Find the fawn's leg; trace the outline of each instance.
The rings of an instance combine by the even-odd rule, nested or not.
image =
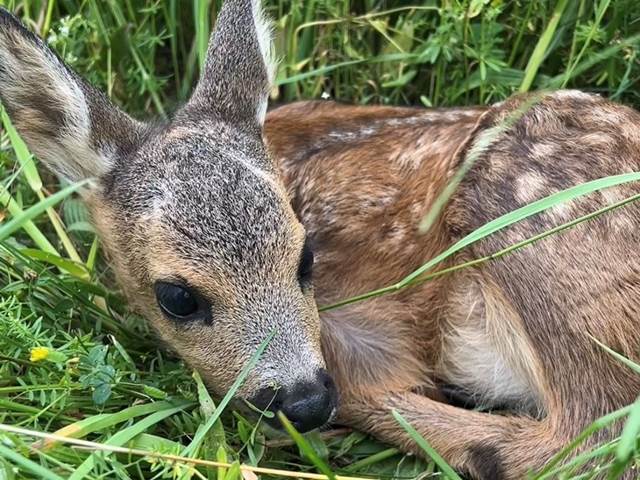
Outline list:
[[[559,429],[553,427],[549,419],[537,420],[524,416],[510,416],[470,411],[442,403],[414,393],[398,393],[371,400],[349,400],[341,406],[341,416],[349,421],[348,423],[373,435],[383,441],[400,446],[403,450],[423,453],[393,417],[391,413],[394,409],[406,419],[455,470],[467,473],[473,478],[485,480],[514,479],[524,478],[529,470],[538,469],[568,441]]]

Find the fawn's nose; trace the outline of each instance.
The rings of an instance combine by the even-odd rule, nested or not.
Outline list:
[[[333,381],[326,371],[319,370],[313,382],[303,382],[288,388],[277,389],[269,388],[262,389],[250,402],[262,410],[276,412],[281,411],[299,432],[306,432],[322,426],[329,421],[337,405],[337,391]],[[277,427],[281,426],[278,418],[266,419],[271,425]]]

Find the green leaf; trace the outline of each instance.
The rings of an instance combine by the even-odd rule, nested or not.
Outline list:
[[[221,444],[216,453],[216,461],[220,463],[224,463],[224,464],[228,463],[228,459],[227,455],[226,450]],[[217,472],[217,480],[225,480],[226,474],[226,467],[218,467]]]
[[[178,442],[170,440],[166,438],[155,435],[145,433],[141,433],[133,438],[133,439],[125,445],[129,448],[154,452],[158,452],[176,454],[180,451],[183,445]]]
[[[240,464],[238,461],[234,461],[229,468],[225,475],[224,480],[241,480],[242,478],[242,472],[240,468]]]
[[[74,261],[42,250],[27,248],[23,249],[20,249],[20,252],[27,257],[39,260],[59,268],[78,278],[87,280],[90,278],[90,274],[84,264],[78,263]]]
[[[404,73],[397,78],[393,80],[383,83],[382,86],[386,88],[401,87],[406,85],[414,78],[417,73],[417,70],[409,70]]]
[[[207,389],[202,380],[200,374],[195,370],[192,375],[192,376],[196,382],[200,407],[205,419],[209,419],[215,410],[215,404]]]
[[[33,474],[38,478],[44,480],[63,480],[63,478],[46,468],[25,457],[8,447],[7,447],[0,443],[0,457],[13,462],[23,471],[27,471]]]
[[[92,395],[93,402],[97,405],[104,405],[107,401],[111,395],[112,389],[110,383],[104,382],[94,388]]]
[[[327,461],[329,457],[329,449],[324,441],[320,435],[318,431],[314,431],[305,435],[305,437],[311,447],[321,459]]]
[[[175,402],[173,406],[164,410],[156,412],[127,428],[120,431],[108,439],[104,444],[112,446],[122,446],[152,426],[182,410],[192,402],[183,401],[181,402]],[[94,453],[85,460],[73,473],[68,480],[82,480],[91,472],[96,463],[98,453]],[[112,453],[104,451],[99,453],[102,457],[108,456]]]
[[[6,461],[2,458],[0,458],[0,480],[15,480],[15,475],[13,470],[13,466],[11,465]]]

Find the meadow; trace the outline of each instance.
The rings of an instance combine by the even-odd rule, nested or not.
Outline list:
[[[438,459],[423,460],[401,453],[358,432],[340,429],[306,435],[275,436],[226,406],[228,399],[211,399],[200,379],[170,352],[163,350],[142,320],[127,309],[80,198],[32,157],[3,112],[0,132],[0,479],[118,479],[185,478],[225,480],[280,477],[313,478],[312,474],[366,478],[456,478]],[[404,0],[267,0],[267,10],[274,20],[280,66],[272,97],[273,105],[300,99],[330,98],[351,103],[413,105],[428,107],[487,104],[501,100],[518,91],[579,87],[640,109],[640,3],[636,0],[452,0],[416,2]],[[0,0],[52,46],[67,62],[129,112],[141,118],[166,117],[187,99],[197,79],[220,0]],[[622,437],[563,466],[560,458],[532,478],[615,478],[640,460],[637,450],[640,428],[640,403],[614,413],[595,424],[586,435],[618,419],[629,419]],[[36,432],[56,433],[77,441],[77,446],[52,437],[36,438]],[[592,457],[600,467],[584,472],[579,466]],[[175,456],[197,458],[190,464]],[[640,366],[628,364],[640,374]]]

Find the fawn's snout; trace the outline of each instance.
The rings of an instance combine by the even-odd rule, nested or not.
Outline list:
[[[272,387],[268,387],[261,390],[250,401],[253,405],[262,410],[273,412],[282,412],[298,431],[306,432],[322,426],[329,422],[336,410],[338,394],[334,382],[325,370],[321,368],[312,381],[304,381],[287,388],[276,389]],[[276,417],[268,420],[271,425],[278,427],[280,423]]]

